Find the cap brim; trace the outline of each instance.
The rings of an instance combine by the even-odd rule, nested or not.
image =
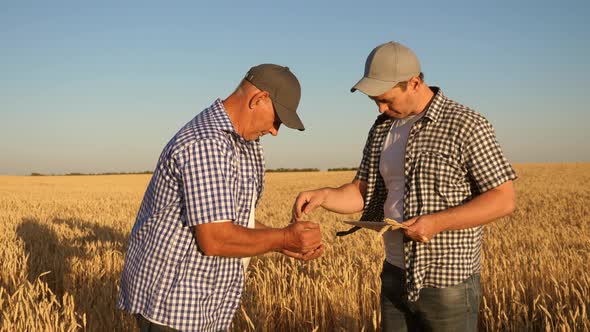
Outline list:
[[[367,77],[363,77],[357,84],[352,87],[350,91],[354,92],[358,90],[364,93],[369,96],[378,96],[388,91],[395,86],[399,82],[392,82],[384,81],[373,79]]]
[[[279,103],[273,102],[273,105],[277,114],[278,114],[280,121],[288,127],[293,129],[297,129],[301,131],[306,130],[303,124],[298,116],[296,112],[288,110],[288,109]]]

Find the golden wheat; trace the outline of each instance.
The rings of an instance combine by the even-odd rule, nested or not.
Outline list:
[[[127,239],[149,178],[146,174],[120,176],[42,177],[0,177],[0,331],[128,331],[134,329],[134,319],[114,308]],[[518,207],[515,213],[486,227],[482,274],[483,298],[480,315],[481,330],[536,331],[590,331],[590,268],[590,164],[554,164],[550,165],[518,165],[517,169],[520,179],[516,182]],[[375,331],[380,327],[379,294],[383,249],[374,232],[363,230],[344,238],[335,238],[334,232],[348,228],[339,221],[359,216],[342,216],[318,210],[308,218],[321,223],[326,249],[323,257],[313,262],[299,262],[277,254],[270,254],[254,258],[251,263],[242,302],[234,320],[233,331],[289,331]],[[322,172],[318,173],[272,173],[267,175],[265,192],[256,218],[269,226],[281,227],[288,223],[293,200],[298,192],[317,187],[338,185],[353,178],[353,172]]]

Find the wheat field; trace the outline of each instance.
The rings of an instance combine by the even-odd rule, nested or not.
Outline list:
[[[0,331],[132,331],[135,327],[133,319],[115,308],[120,273],[122,268],[127,239],[150,176],[146,175],[102,176],[0,177]],[[520,178],[516,183],[518,206],[514,214],[487,226],[484,244],[482,280],[483,300],[480,309],[480,329],[486,331],[590,331],[590,164],[537,164],[515,165]],[[254,258],[250,264],[245,292],[231,330],[238,331],[374,331],[380,329],[379,294],[380,284],[379,275],[384,257],[381,242],[372,231],[364,230],[344,238],[335,238],[335,231],[348,228],[339,223],[346,217],[318,210],[309,218],[321,224],[326,250],[324,256],[313,262],[299,262],[277,254],[269,254]],[[279,227],[288,224],[292,202],[299,191],[324,186],[335,186],[352,179],[354,172],[318,172],[314,173],[271,173],[267,175],[265,192],[256,218],[268,225]]]

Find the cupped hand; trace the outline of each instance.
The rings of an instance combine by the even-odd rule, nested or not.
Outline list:
[[[307,221],[299,221],[291,224],[284,228],[284,237],[282,250],[298,253],[305,254],[321,246],[321,232],[319,224]]]
[[[321,256],[324,252],[324,247],[322,243],[318,247],[306,253],[299,253],[291,251],[284,249],[281,252],[285,255],[299,260],[306,261],[312,260],[317,258]]]

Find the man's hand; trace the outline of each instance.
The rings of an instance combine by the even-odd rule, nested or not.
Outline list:
[[[410,228],[404,231],[405,235],[415,241],[426,242],[442,231],[466,229],[483,225],[504,216],[508,215],[514,211],[516,204],[516,199],[512,181],[508,181],[477,196],[473,199],[465,204],[434,213],[413,218],[402,223]]]
[[[323,244],[320,244],[320,246],[304,254],[294,252],[284,249],[280,252],[287,256],[300,260],[307,261],[315,259],[319,257],[323,254],[324,250],[324,248]]]
[[[434,218],[430,215],[423,215],[408,220],[402,223],[408,227],[407,229],[403,230],[404,234],[411,239],[418,242],[427,242],[433,238],[437,234],[442,231],[435,222]]]
[[[298,195],[294,203],[292,211],[292,215],[293,221],[300,221],[304,214],[308,214],[317,208],[322,206],[326,199],[327,194],[325,189],[318,189],[316,190],[302,192]]]
[[[291,252],[305,254],[320,247],[321,243],[321,233],[319,225],[315,223],[307,221],[302,221],[298,222],[292,223],[290,225],[284,228],[284,237],[282,249]]]
[[[283,249],[279,251],[287,256],[300,260],[307,261],[315,259],[319,257],[323,254],[324,250],[324,248],[323,244],[320,244],[319,246],[314,249],[311,250],[304,254],[303,253],[295,252],[287,249]],[[257,223],[257,227],[265,228],[267,227],[261,224],[262,223]],[[291,223],[297,222],[293,220],[292,219]]]

